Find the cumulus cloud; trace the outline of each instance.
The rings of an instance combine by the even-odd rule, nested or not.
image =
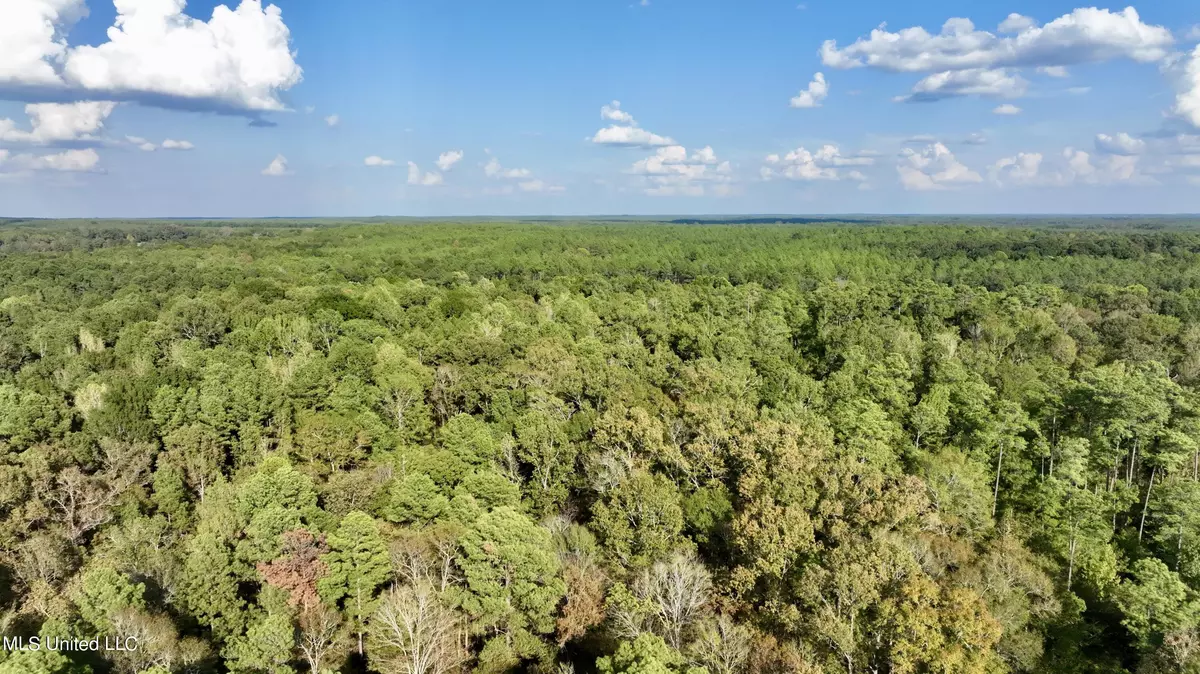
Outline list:
[[[101,102],[97,101],[65,104],[45,103],[27,105],[24,110],[30,121],[30,131],[20,130],[12,119],[0,119],[0,141],[7,142],[41,144],[87,140],[96,140],[96,134],[102,130],[105,122],[116,106],[114,102]]]
[[[711,147],[705,147],[689,154],[685,147],[676,144],[658,149],[654,155],[636,162],[628,172],[641,177],[645,194],[652,196],[690,196],[695,197],[708,195],[723,196],[731,193],[732,165],[727,161],[720,161]]]
[[[944,144],[936,143],[919,152],[907,147],[902,151],[897,169],[902,186],[909,191],[924,191],[943,190],[966,184],[983,182],[981,176],[957,160],[954,155]]]
[[[601,107],[601,118],[623,124],[633,125],[637,123],[631,114],[622,110],[620,101],[615,100],[610,104]]]
[[[530,170],[523,168],[504,168],[500,162],[496,157],[492,157],[487,164],[484,165],[484,172],[486,176],[490,178],[509,179],[523,179],[531,177],[532,173]]]
[[[1110,185],[1120,183],[1143,184],[1151,181],[1139,171],[1139,157],[1131,155],[1111,155],[1096,157],[1085,151],[1068,147],[1051,161],[1039,153],[1022,153],[998,160],[989,170],[989,178],[1000,187],[1064,187],[1074,185]]]
[[[591,140],[594,144],[630,147],[659,147],[672,145],[676,142],[669,137],[659,135],[638,127],[615,125],[599,130]]]
[[[464,153],[459,150],[453,150],[441,154],[436,163],[440,170],[444,172],[450,170],[459,162],[463,159]]]
[[[277,6],[263,7],[260,0],[243,0],[235,10],[218,4],[208,22],[185,15],[185,0],[115,0],[116,22],[107,32],[108,41],[95,45],[68,46],[64,38],[72,24],[87,12],[83,0],[11,0],[0,5],[0,92],[20,91],[25,98],[109,100],[132,100],[154,105],[246,113],[286,110],[280,95],[302,80],[302,72],[289,45],[290,33]]]
[[[81,150],[68,150],[62,153],[38,157],[34,160],[32,168],[36,170],[48,170],[70,172],[82,172],[94,170],[99,161],[99,156],[96,150],[90,148]]]
[[[972,95],[1005,98],[1018,98],[1025,95],[1029,82],[1009,69],[967,69],[955,71],[944,71],[927,76],[916,83],[911,94],[899,97],[895,100],[906,102],[929,102],[951,97]]]
[[[432,171],[423,173],[416,162],[409,161],[407,164],[408,168],[408,176],[407,181],[409,185],[430,186],[441,185],[444,181],[443,177],[440,173]]]
[[[396,161],[372,155],[365,158],[364,163],[366,166],[373,167],[387,167],[394,166]]]
[[[10,155],[8,151],[0,151],[0,172],[7,173],[22,173],[34,171],[79,172],[89,172],[95,170],[99,162],[100,158],[96,150],[89,148],[67,150],[61,153],[37,156],[30,154]]]
[[[933,100],[959,95],[1024,96],[1028,83],[1013,71],[1032,67],[1049,76],[1065,76],[1067,66],[1125,58],[1144,63],[1160,61],[1168,56],[1175,39],[1168,28],[1144,23],[1134,7],[1117,12],[1091,7],[1077,9],[1041,26],[1028,17],[1012,14],[1000,26],[997,34],[977,29],[968,18],[950,18],[935,35],[918,26],[891,32],[884,25],[842,49],[835,40],[826,41],[819,50],[824,65],[839,69],[868,68],[900,73],[929,73],[909,95],[899,100]]]
[[[533,172],[524,168],[505,168],[497,158],[493,156],[483,167],[484,175],[491,179],[519,181],[515,188],[511,183],[498,188],[491,187],[485,188],[484,193],[491,195],[501,195],[512,194],[518,190],[527,193],[560,193],[565,191],[564,187],[549,183],[539,178],[534,177]],[[614,106],[619,106],[618,102],[614,101]],[[490,155],[490,151],[484,150]]]
[[[601,107],[601,119],[617,122],[598,131],[589,139],[593,144],[623,147],[634,147],[649,148],[669,146],[676,144],[674,140],[668,137],[656,134],[641,128],[635,118],[628,111],[621,110],[619,100]]]
[[[802,91],[796,96],[791,99],[790,104],[791,108],[800,108],[800,109],[820,107],[823,100],[828,96],[829,90],[829,86],[823,73],[819,72],[814,75],[813,79],[809,84],[806,90]]]
[[[338,126],[340,123],[340,116],[337,114],[332,114],[325,117],[324,120],[327,125],[332,128]]]
[[[1030,17],[1021,15],[1016,13],[1011,13],[998,27],[998,32],[1013,34],[1022,33],[1037,27],[1037,22]]]
[[[1037,68],[1037,72],[1050,77],[1059,78],[1066,78],[1070,76],[1070,73],[1068,69],[1062,66],[1043,66]]]
[[[1072,148],[1065,148],[1063,155],[1067,162],[1068,168],[1059,182],[1068,184],[1077,182],[1088,184],[1107,184],[1127,182],[1142,182],[1146,179],[1138,172],[1139,156],[1112,155],[1094,160],[1089,153]]]
[[[1013,116],[1021,114],[1024,111],[1019,107],[1012,104],[1003,104],[993,109],[993,113],[997,115],[1008,116]]]
[[[6,0],[0,7],[0,87],[14,87],[18,86],[37,87],[42,86],[55,87],[63,85],[57,68],[69,51],[65,36],[72,25],[88,13],[84,0]]]
[[[641,128],[633,116],[620,108],[619,100],[601,108],[601,118],[617,123],[598,131],[590,140],[593,144],[654,149],[654,154],[634,163],[626,172],[638,177],[645,194],[652,196],[724,196],[734,193],[732,164],[719,160],[713,148],[706,146],[689,154],[687,149],[669,137],[653,133]],[[501,170],[498,163],[493,170]],[[539,181],[527,181],[532,185]]]
[[[1020,153],[1016,156],[999,159],[990,169],[990,178],[999,185],[1024,185],[1036,183],[1039,178],[1040,168],[1044,158],[1041,153]]]
[[[288,168],[288,160],[282,154],[276,156],[268,166],[262,171],[262,175],[276,177],[288,175],[291,173]]]
[[[131,144],[146,152],[152,152],[160,148],[165,150],[186,151],[194,149],[194,145],[190,141],[168,139],[164,140],[161,145],[157,145],[153,142],[141,137],[133,136],[126,136],[126,140]]]
[[[811,152],[802,146],[782,156],[775,154],[768,155],[765,160],[766,164],[760,170],[760,176],[765,180],[780,178],[798,181],[833,181],[846,180],[865,181],[865,175],[856,170],[841,170],[847,167],[857,167],[870,166],[876,163],[874,157],[861,155],[843,156],[836,145],[826,144],[815,152]]]
[[[1106,154],[1131,156],[1140,154],[1146,150],[1146,142],[1133,137],[1127,133],[1122,132],[1112,136],[1104,134],[1097,134],[1095,144],[1097,151]]]
[[[1174,39],[1169,29],[1144,23],[1135,9],[1131,7],[1121,12],[1092,8],[1080,8],[1040,27],[1030,21],[1010,18],[1005,22],[1007,29],[1019,29],[1012,37],[1002,37],[977,29],[969,19],[950,18],[936,36],[921,27],[907,28],[893,33],[882,27],[840,50],[835,40],[825,41],[820,52],[825,65],[839,69],[869,67],[895,72],[934,72],[983,68],[1063,66],[1127,58],[1140,62],[1154,62],[1166,57]]]
[[[135,146],[142,151],[147,152],[152,152],[156,150],[158,146],[154,143],[144,138],[133,136],[126,136],[126,140],[131,144]]]
[[[1200,130],[1200,46],[1197,46],[1177,70],[1178,93],[1172,111],[1174,115]]]
[[[565,191],[564,187],[549,184],[542,180],[538,179],[523,181],[518,183],[518,187],[522,192],[533,193],[560,193]]]

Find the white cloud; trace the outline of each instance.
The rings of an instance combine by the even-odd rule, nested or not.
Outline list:
[[[539,178],[535,178],[530,170],[523,168],[505,168],[496,157],[491,157],[483,167],[484,173],[489,179],[512,180],[519,181],[515,187],[510,184],[497,188],[489,187],[484,189],[484,194],[495,195],[502,195],[513,194],[518,188],[521,192],[532,193],[560,193],[565,191],[564,187],[549,183]],[[490,151],[485,150],[490,156]]]
[[[1177,74],[1178,82],[1178,93],[1171,113],[1195,127],[1200,129],[1200,46],[1197,46],[1192,52]]]
[[[522,192],[533,193],[560,193],[566,191],[563,187],[549,184],[538,178],[533,180],[525,181],[518,183],[518,187]]]
[[[1139,62],[1155,62],[1165,57],[1175,40],[1167,28],[1143,23],[1135,9],[1131,7],[1117,14],[1106,9],[1080,8],[1040,27],[1022,19],[1010,19],[1005,22],[1007,29],[1021,29],[1012,37],[999,37],[989,32],[976,30],[971,20],[960,18],[949,19],[936,36],[919,26],[892,32],[882,27],[840,50],[833,39],[824,43],[820,51],[824,64],[838,69],[868,67],[895,72],[939,72],[953,70],[1072,65],[1098,62],[1119,58],[1129,58]]]
[[[302,73],[289,46],[290,33],[277,6],[263,7],[260,0],[243,0],[235,10],[218,4],[208,22],[184,15],[185,0],[115,0],[116,22],[107,32],[108,41],[95,45],[68,46],[64,38],[72,24],[87,12],[83,0],[5,0],[0,9],[0,89],[18,89],[33,95],[99,100],[135,100],[150,104],[248,112],[285,110],[279,95],[301,81]]]
[[[915,102],[934,101],[951,97],[973,95],[1006,98],[1018,98],[1026,94],[1029,82],[1008,69],[967,69],[954,71],[944,71],[927,76],[915,84],[911,94],[897,98],[898,101]]]
[[[1096,135],[1095,144],[1097,151],[1107,154],[1131,156],[1140,154],[1146,150],[1146,142],[1131,136],[1127,133],[1122,132],[1112,136],[1101,134]]]
[[[15,121],[8,119],[0,119],[0,141],[40,144],[96,139],[95,134],[102,130],[106,119],[116,107],[116,103],[95,101],[65,104],[49,103],[31,104],[24,107],[30,121],[30,131],[18,130]]]
[[[861,181],[866,179],[865,175],[856,170],[844,171],[840,169],[853,166],[872,166],[875,162],[874,157],[861,155],[843,156],[837,146],[829,144],[823,146],[815,152],[810,152],[802,146],[782,156],[775,154],[766,156],[766,165],[760,169],[760,176],[765,180],[780,178],[798,181],[837,181],[846,179]]]
[[[993,181],[1001,185],[1026,185],[1036,183],[1039,178],[1040,168],[1044,158],[1041,153],[1020,153],[1014,157],[1004,158],[998,161],[991,167],[990,176]]]
[[[161,145],[157,145],[153,142],[143,138],[135,136],[126,136],[126,140],[131,144],[136,146],[141,150],[147,152],[152,152],[160,148],[165,150],[188,151],[194,149],[194,145],[190,141],[168,139],[164,140]]]
[[[444,172],[449,170],[464,158],[464,153],[459,150],[453,150],[441,154],[436,163],[440,170]]]
[[[935,143],[919,153],[907,147],[901,152],[901,162],[896,166],[902,186],[907,190],[918,191],[944,190],[958,185],[982,182],[982,177],[957,160],[951,151],[942,143]]]
[[[434,172],[422,172],[416,162],[408,161],[408,183],[412,185],[429,186],[441,185],[443,182],[443,177],[440,173]]]
[[[820,107],[823,100],[828,96],[829,90],[829,86],[823,73],[819,72],[814,75],[813,79],[809,84],[806,90],[802,91],[796,96],[791,99],[790,104],[791,108],[813,108]]]
[[[0,6],[0,86],[58,86],[62,82],[56,68],[68,52],[65,34],[74,23],[88,14],[84,0],[5,0]]]
[[[1012,104],[1003,104],[993,109],[994,114],[1005,116],[1012,116],[1021,114],[1024,111],[1019,107]]]
[[[727,161],[721,162],[712,148],[707,146],[692,153],[669,137],[656,134],[641,128],[631,114],[620,109],[618,100],[601,108],[601,117],[618,123],[600,130],[590,140],[593,144],[655,149],[655,154],[634,163],[627,172],[639,177],[644,193],[651,196],[725,196],[734,192],[732,165]],[[493,172],[502,170],[498,162],[494,162]],[[530,188],[541,181],[535,180],[526,183]]]
[[[487,177],[491,178],[514,179],[523,179],[531,177],[532,173],[528,169],[520,168],[505,169],[496,157],[492,157],[487,164],[484,165],[484,172]]]
[[[1042,74],[1050,77],[1059,78],[1066,78],[1070,76],[1069,70],[1063,66],[1043,66],[1037,68],[1037,71]]]
[[[998,32],[1014,34],[1022,33],[1036,27],[1038,23],[1030,17],[1021,15],[1016,13],[1011,13],[998,27]]]
[[[1090,153],[1067,147],[1062,154],[1067,160],[1068,168],[1060,182],[1068,184],[1076,182],[1088,184],[1109,184],[1125,182],[1145,182],[1145,178],[1138,172],[1139,156],[1112,155],[1100,158],[1093,163]]]
[[[1067,89],[1067,92],[1073,95],[1085,95],[1091,92],[1091,87],[1087,86],[1078,86],[1076,87],[1071,87]]]
[[[7,173],[18,173],[34,171],[79,172],[89,172],[94,170],[99,163],[100,157],[94,149],[72,149],[56,154],[37,156],[29,154],[10,155],[8,151],[0,151],[0,171]]]
[[[288,161],[284,155],[277,155],[267,167],[262,171],[262,175],[275,177],[287,175],[291,173],[288,169]]]
[[[989,141],[986,135],[980,132],[975,132],[970,134],[964,139],[962,140],[962,144],[969,145],[986,145]]]
[[[340,116],[337,114],[332,114],[325,117],[324,120],[327,125],[332,128],[338,126],[340,123]]]
[[[1185,36],[1185,39],[1190,40],[1200,40],[1200,24],[1194,24],[1188,31]]]
[[[1064,187],[1074,185],[1110,185],[1119,183],[1142,184],[1153,182],[1139,171],[1139,157],[1131,155],[1108,155],[1097,158],[1084,151],[1069,147],[1062,151],[1049,169],[1045,168],[1049,162],[1041,153],[1023,153],[997,161],[989,170],[989,177],[1000,187]]]
[[[620,101],[615,100],[610,104],[601,107],[601,118],[607,120],[630,125],[636,125],[636,121],[630,113],[622,110]]]
[[[662,136],[637,127],[613,125],[600,130],[596,134],[591,140],[594,144],[633,147],[659,147],[672,145],[676,142],[669,137]]]
[[[364,163],[366,166],[375,167],[387,167],[394,166],[396,162],[392,160],[373,155],[365,158]]]
[[[730,193],[733,180],[731,163],[719,160],[710,146],[689,154],[684,146],[672,145],[658,149],[654,155],[635,163],[628,172],[641,177],[645,194],[652,196],[723,196]]]
[[[72,149],[59,154],[42,156],[36,159],[33,166],[34,170],[48,170],[70,172],[81,172],[94,170],[99,161],[99,154],[93,149],[88,148],[82,150]]]
[[[157,145],[143,138],[134,136],[126,136],[126,140],[131,144],[135,146],[140,150],[146,152],[152,152],[157,149]]]
[[[653,133],[639,127],[638,123],[630,113],[620,109],[619,100],[601,107],[601,115],[602,119],[618,122],[596,132],[594,136],[589,139],[593,144],[626,147],[634,147],[649,148],[669,146],[676,144],[673,139]]]

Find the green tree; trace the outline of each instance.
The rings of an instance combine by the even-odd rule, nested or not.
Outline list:
[[[706,674],[707,670],[697,667],[688,667],[684,658],[679,652],[671,648],[658,636],[651,634],[644,634],[631,641],[622,642],[614,655],[599,658],[596,663],[596,667],[600,674]]]
[[[1191,625],[1196,618],[1197,608],[1195,593],[1191,590],[1162,562],[1153,558],[1140,559],[1133,565],[1131,578],[1122,581],[1115,594],[1115,599],[1123,614],[1122,624],[1127,628],[1141,648],[1148,650],[1161,644],[1164,634]]]
[[[358,639],[358,653],[363,653],[367,619],[375,609],[378,589],[392,575],[387,545],[379,531],[378,525],[367,513],[353,512],[344,518],[334,533],[327,539],[331,551],[320,558],[329,571],[318,583],[319,592],[325,601],[342,606],[352,624]]]
[[[543,635],[552,633],[555,626],[554,618],[558,604],[566,594],[565,584],[559,576],[560,562],[553,550],[551,534],[512,508],[502,507],[482,515],[461,537],[458,564],[465,581],[460,604],[472,618],[475,632],[487,635],[503,634],[509,642],[520,633]]]

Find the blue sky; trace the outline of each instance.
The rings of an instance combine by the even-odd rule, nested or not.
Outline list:
[[[0,6],[0,215],[66,217],[793,213],[1102,213],[1200,212],[1200,14],[1192,2],[1165,0],[1134,7],[1052,2],[795,2],[715,0],[456,2],[278,0],[274,3],[147,0],[8,0]]]

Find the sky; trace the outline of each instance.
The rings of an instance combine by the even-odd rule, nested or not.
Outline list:
[[[689,214],[977,213],[981,214],[1200,213],[1200,10],[1193,0],[1161,0],[1131,7],[1042,0],[901,3],[893,0],[517,0],[513,2],[376,0],[350,2],[169,0],[0,0],[0,217],[265,217]]]

